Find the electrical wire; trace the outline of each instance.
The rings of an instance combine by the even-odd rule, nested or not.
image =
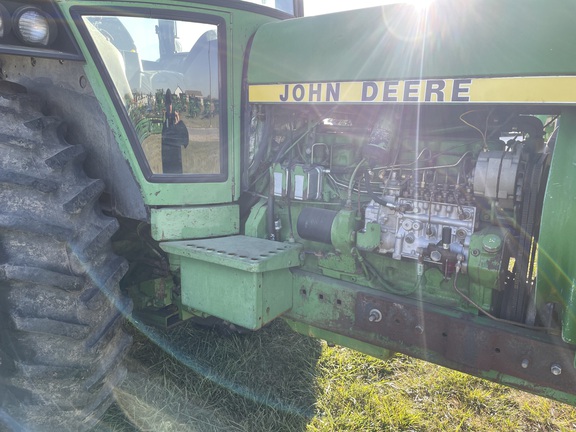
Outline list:
[[[429,167],[419,167],[413,168],[411,169],[415,171],[426,170],[430,170],[434,169],[435,170],[448,168],[452,168],[458,166],[464,159],[466,157],[473,154],[472,151],[466,151],[458,160],[458,161],[453,164],[445,165],[441,165]]]
[[[428,149],[430,148],[425,147],[418,155],[413,162],[408,163],[404,164],[399,164],[382,167],[376,167],[374,168],[375,170],[388,169],[407,168],[417,164],[420,158],[424,153],[424,152],[428,152],[431,156],[429,158],[424,160],[424,161],[431,160],[432,156],[432,152]]]
[[[366,161],[366,159],[362,159],[357,165],[354,170],[350,179],[350,181],[348,187],[348,195],[346,203],[346,208],[350,209],[351,207],[352,209],[352,201],[353,187],[355,180],[356,175],[358,172],[360,168]]]
[[[559,126],[556,126],[550,135],[548,139],[545,144],[545,147],[549,150],[550,143],[551,141],[554,137],[559,128]]]
[[[376,195],[372,189],[371,184],[369,177],[369,175],[365,170],[364,175],[365,184],[367,192],[367,193],[372,200],[373,200],[377,203],[383,206],[396,208],[396,205],[392,202],[388,202]]]
[[[289,238],[292,243],[294,240],[294,236],[293,223],[291,207],[291,200],[290,195],[292,188],[292,175],[291,166],[289,163],[287,171],[287,194],[286,198],[288,214],[289,228]]]
[[[482,137],[483,141],[484,148],[485,152],[488,148],[487,142],[488,122],[493,110],[489,111],[486,117],[485,130],[483,131],[474,125],[464,120],[464,116],[476,112],[480,112],[477,110],[470,110],[466,112],[462,114],[461,114],[459,118],[463,123],[479,132]]]
[[[543,126],[543,130],[544,130],[551,124],[557,120],[560,116],[561,115],[557,115],[552,118]],[[557,126],[556,127],[557,129]]]
[[[338,190],[343,189],[348,190],[348,184],[338,180],[332,175],[331,176],[330,174],[326,176],[337,186]],[[365,194],[363,193],[367,193],[367,191],[363,190],[362,189],[358,187],[354,187],[354,192]]]
[[[468,154],[473,154],[472,150],[465,152],[456,163],[448,165],[428,166],[427,167],[411,168],[413,170],[429,170],[455,167],[461,163],[464,157]],[[423,152],[427,150],[427,148],[421,151],[421,152],[415,161],[410,163],[404,164],[393,165],[384,167],[375,167],[374,170],[388,170],[397,169],[408,168],[416,164]],[[452,150],[456,150],[462,147],[469,147],[468,143],[453,147],[445,151],[434,154],[435,157],[441,156],[447,154]],[[431,157],[427,159],[423,159],[421,162],[426,162],[433,159]]]

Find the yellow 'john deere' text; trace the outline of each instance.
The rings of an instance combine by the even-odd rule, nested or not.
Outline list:
[[[551,76],[549,77],[522,77],[438,79],[366,81],[269,84],[254,84],[249,86],[249,101],[256,103],[362,103],[375,104],[398,103],[543,103],[576,104],[576,76]]]

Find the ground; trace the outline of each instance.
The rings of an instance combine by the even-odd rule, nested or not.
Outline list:
[[[203,119],[193,118],[185,116],[182,120],[188,129],[190,139],[188,147],[182,149],[183,172],[196,174],[219,173],[220,169],[219,156],[220,158],[220,146],[217,126],[219,122],[218,115],[208,119]],[[142,142],[143,150],[148,160],[153,173],[162,173],[161,148],[161,134],[152,134]]]
[[[244,335],[224,335],[214,330],[202,329],[186,324],[167,333],[142,327],[143,332],[134,330],[135,344],[130,355],[128,380],[117,392],[118,403],[106,415],[98,431],[128,432],[143,431],[166,432],[293,432],[472,431],[576,431],[576,408],[401,355],[383,361],[337,346],[331,347],[320,341],[293,333],[282,321],[276,321],[262,330]]]

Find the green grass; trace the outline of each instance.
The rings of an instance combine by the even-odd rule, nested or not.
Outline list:
[[[117,403],[108,412],[96,431],[213,432],[307,431],[311,432],[358,431],[566,431],[576,430],[576,409],[572,407],[400,355],[385,361],[375,359],[341,347],[328,347],[325,343],[295,334],[279,321],[261,331],[245,335],[224,336],[215,331],[184,325],[168,333],[150,329],[147,334],[135,332],[135,343],[129,357],[129,375],[123,386],[117,390]]]

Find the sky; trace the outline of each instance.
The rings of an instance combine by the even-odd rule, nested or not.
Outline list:
[[[390,3],[395,3],[403,0],[323,0],[304,0],[304,7],[305,15],[315,15],[332,12],[368,7]],[[417,0],[412,0],[413,4],[419,1]]]

